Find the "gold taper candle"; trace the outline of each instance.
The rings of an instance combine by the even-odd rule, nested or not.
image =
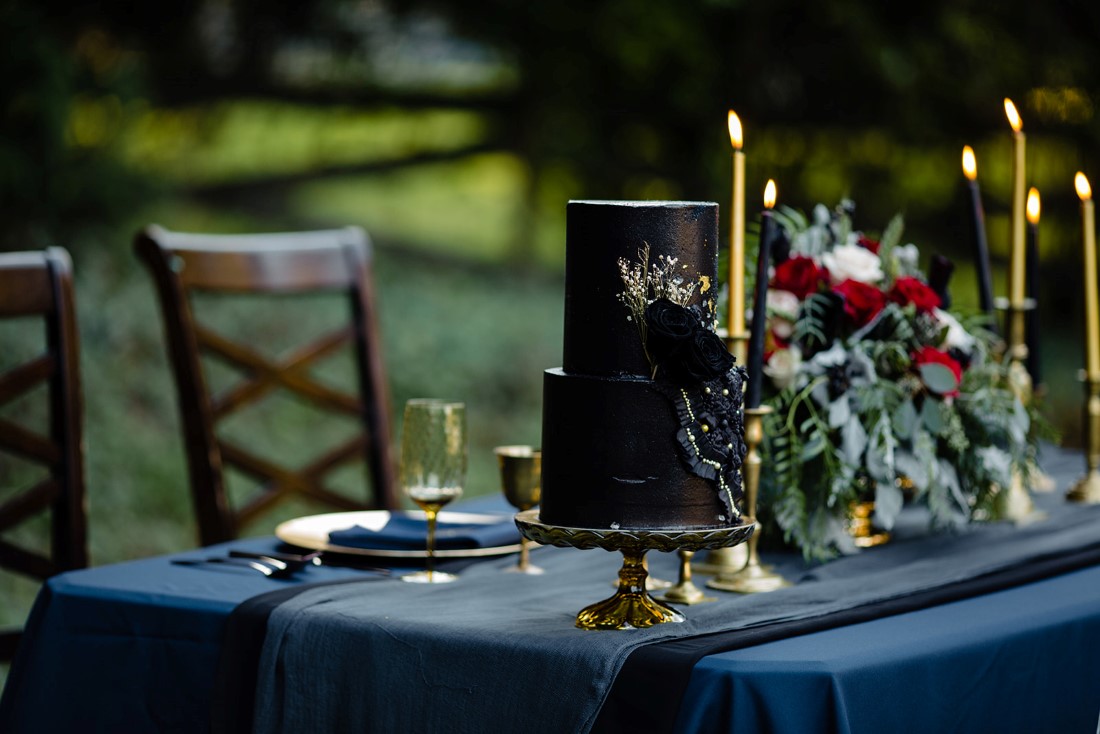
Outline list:
[[[1100,309],[1097,278],[1097,259],[1094,204],[1088,179],[1082,172],[1077,172],[1075,179],[1075,187],[1081,202],[1084,277],[1086,320],[1086,376],[1089,380],[1100,381]]]
[[[745,329],[745,301],[744,280],[745,276],[744,253],[745,211],[745,155],[743,151],[743,138],[741,122],[734,111],[728,110],[728,126],[731,143],[733,148],[732,167],[733,174],[731,211],[730,250],[728,274],[728,314],[727,325],[728,333],[731,338],[741,335]]]
[[[1022,121],[1013,102],[1006,97],[1004,103],[1006,114],[1013,131],[1012,215],[1011,222],[1011,252],[1009,282],[1009,302],[1011,308],[1020,308],[1024,302],[1026,290],[1026,228],[1025,224],[1026,176],[1026,139],[1022,129]],[[1015,337],[1023,337],[1009,332],[1013,345],[1020,343]]]

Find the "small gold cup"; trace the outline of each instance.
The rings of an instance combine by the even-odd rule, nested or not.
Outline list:
[[[507,501],[521,512],[531,509],[539,504],[541,497],[541,451],[526,445],[497,446],[493,451],[497,457],[501,475],[503,493]],[[529,541],[522,537],[519,563],[507,570],[532,575],[542,574],[544,570],[531,564],[529,560]]]

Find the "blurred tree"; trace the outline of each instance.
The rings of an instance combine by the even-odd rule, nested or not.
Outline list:
[[[722,198],[726,176],[724,109],[734,107],[745,122],[750,165],[779,176],[795,200],[832,196],[857,179],[868,186],[860,204],[879,221],[898,205],[897,191],[922,194],[931,213],[944,213],[950,179],[928,167],[956,157],[961,144],[1005,129],[999,101],[1008,94],[1021,104],[1027,125],[1062,143],[1082,167],[1100,151],[1094,106],[1100,98],[1100,5],[1083,0],[1044,3],[938,0],[901,6],[842,0],[808,4],[794,1],[694,0],[671,4],[654,0],[486,0],[475,9],[454,0],[172,0],[156,3],[114,0],[85,4],[46,0],[35,5],[2,0],[6,115],[0,153],[0,185],[7,214],[23,231],[89,216],[110,217],[139,192],[109,154],[113,124],[125,101],[144,94],[156,105],[197,105],[248,97],[284,100],[305,105],[451,107],[479,110],[490,131],[469,153],[496,147],[516,151],[531,167],[529,199],[534,203],[544,180],[569,181],[572,196]],[[291,178],[347,172],[332,166]]]

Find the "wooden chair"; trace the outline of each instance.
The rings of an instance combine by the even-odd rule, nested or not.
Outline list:
[[[288,496],[303,495],[339,509],[393,509],[397,507],[387,391],[375,315],[370,246],[366,233],[357,228],[314,232],[248,235],[203,235],[174,232],[153,225],[137,235],[134,249],[151,270],[159,294],[183,423],[192,497],[203,546],[235,538],[243,525]],[[193,294],[199,291],[221,293],[301,293],[322,291],[347,293],[352,325],[323,335],[286,356],[272,361],[256,350],[219,335],[196,320]],[[217,423],[277,388],[293,391],[319,408],[359,418],[363,432],[300,468],[286,468],[218,435]],[[350,395],[314,381],[308,373],[310,364],[352,341],[357,365],[359,396]],[[372,491],[363,502],[351,499],[327,487],[326,473],[358,456],[365,457]],[[243,383],[212,395],[199,358],[205,352],[244,370],[249,376]],[[227,495],[224,470],[229,465],[262,482],[258,490],[234,510]]]
[[[49,555],[0,539],[0,566],[40,580],[60,572],[88,566],[82,430],[82,398],[79,374],[79,346],[75,315],[71,261],[66,250],[54,247],[44,251],[0,253],[0,318],[44,317],[47,352],[0,374],[0,406],[9,403],[45,382],[48,388],[49,428],[46,437],[14,421],[0,416],[0,450],[44,466],[49,475],[38,483],[9,497],[0,507],[0,533],[8,531],[45,512],[50,512],[51,532]],[[0,660],[11,660],[21,634],[21,630],[0,632]]]

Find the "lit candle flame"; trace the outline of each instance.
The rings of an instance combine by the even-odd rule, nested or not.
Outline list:
[[[976,157],[972,148],[968,145],[963,147],[962,156],[962,168],[967,179],[974,181],[977,175],[977,170]]]
[[[1004,100],[1004,105],[1007,118],[1014,132],[1020,132],[1022,129],[1022,120],[1012,100],[1006,97]]]
[[[771,210],[775,205],[777,197],[777,191],[775,181],[769,178],[764,191],[764,207]]]
[[[1091,188],[1087,177],[1081,172],[1077,172],[1075,178],[1075,187],[1079,198],[1083,201],[1091,199]]]
[[[1026,211],[1028,222],[1034,225],[1038,224],[1040,217],[1041,206],[1039,192],[1037,188],[1031,187],[1028,193]]]
[[[734,149],[741,150],[743,145],[743,137],[742,126],[738,116],[733,110],[728,110],[728,126],[731,143]]]

